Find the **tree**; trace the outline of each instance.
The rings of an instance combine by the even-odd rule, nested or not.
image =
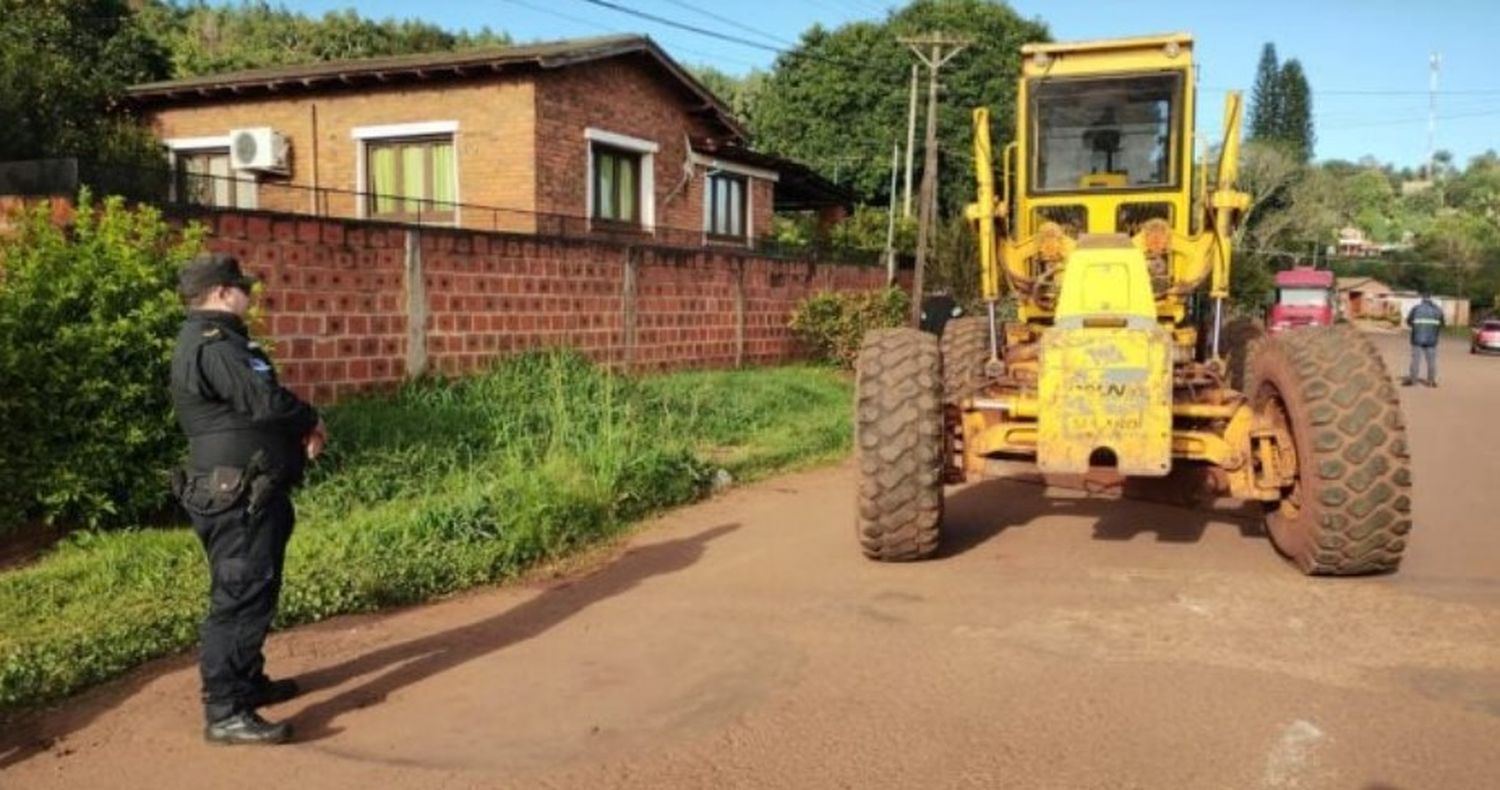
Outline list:
[[[134,163],[159,158],[147,133],[114,113],[127,85],[166,77],[169,68],[166,53],[138,26],[126,0],[0,0],[0,99],[0,117],[4,119],[5,133],[0,135],[0,160],[66,157]]]
[[[1467,281],[1489,251],[1500,245],[1500,227],[1482,217],[1455,211],[1440,212],[1427,233],[1419,240],[1418,250],[1452,271],[1459,297],[1469,297]]]
[[[1315,139],[1312,115],[1312,96],[1303,68],[1297,59],[1289,59],[1282,68],[1279,77],[1279,107],[1280,113],[1274,138],[1282,142],[1298,161],[1307,162],[1312,156]]]
[[[1280,128],[1279,123],[1282,116],[1282,74],[1274,44],[1268,42],[1264,45],[1252,88],[1249,130],[1249,140],[1279,139]]]
[[[769,74],[756,68],[744,76],[730,75],[710,66],[689,66],[689,71],[727,106],[738,120],[749,129],[754,127],[757,105],[764,91]]]
[[[171,55],[172,76],[179,78],[237,70],[335,60],[452,50],[509,44],[509,36],[483,28],[475,33],[452,33],[434,25],[413,20],[368,20],[353,10],[330,11],[319,20],[261,0],[237,5],[210,6],[202,0],[181,5],[165,0],[144,0],[139,14],[143,26]]]
[[[941,204],[949,213],[972,199],[971,110],[979,106],[990,106],[997,149],[1011,138],[1014,121],[1015,80],[1020,68],[1020,45],[1051,39],[1044,24],[1023,18],[1005,5],[981,0],[916,0],[878,22],[856,22],[831,31],[817,25],[805,32],[796,48],[779,57],[756,108],[752,129],[758,148],[808,163],[848,187],[873,204],[885,203],[889,197],[892,143],[905,141],[912,55],[897,37],[938,32],[972,38],[976,43],[943,68],[939,119]]]

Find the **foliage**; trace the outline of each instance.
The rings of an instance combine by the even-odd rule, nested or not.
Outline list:
[[[729,108],[735,118],[748,128],[753,128],[756,121],[756,109],[764,93],[769,76],[765,71],[754,69],[744,76],[733,76],[711,66],[689,66],[689,71]]]
[[[902,326],[908,321],[910,306],[909,298],[903,289],[889,288],[883,290],[863,292],[833,292],[817,294],[803,301],[794,311],[790,324],[795,335],[826,361],[847,368],[852,367],[865,333],[872,329]]]
[[[200,232],[177,233],[151,208],[129,209],[116,197],[97,207],[86,191],[79,199],[74,223],[68,231],[51,222],[49,205],[39,207],[23,220],[14,236],[0,237],[0,381],[5,382],[0,398],[0,470],[0,529],[28,516],[101,527],[126,523],[164,504],[166,470],[181,449],[166,389],[173,339],[183,311],[174,291],[177,268],[200,247]]]
[[[1301,64],[1296,58],[1279,65],[1275,45],[1267,42],[1263,48],[1252,90],[1249,124],[1249,140],[1280,145],[1295,160],[1305,163],[1311,158],[1315,139],[1311,91]]]
[[[511,358],[489,374],[456,382],[430,381],[411,385],[396,395],[348,403],[326,411],[334,442],[298,499],[299,527],[290,547],[278,627],[409,603],[504,579],[613,535],[644,513],[695,499],[709,489],[716,466],[742,478],[832,457],[848,450],[850,389],[846,376],[808,367],[682,374],[634,380],[608,374],[575,356],[552,354]],[[192,644],[207,599],[205,563],[190,529],[79,533],[30,567],[0,574],[0,709],[51,700]]]
[[[484,28],[475,33],[452,33],[433,25],[411,19],[374,21],[360,16],[355,10],[329,11],[319,20],[261,0],[234,5],[210,5],[202,0],[184,3],[150,0],[140,9],[141,24],[171,57],[171,75],[179,78],[230,71],[333,60],[455,50],[509,44],[509,36]]]
[[[0,161],[61,157],[134,164],[160,159],[148,134],[116,112],[126,86],[166,76],[168,56],[138,25],[126,0],[0,0],[0,109],[0,118],[5,118],[5,133],[0,135]]]
[[[1283,66],[1281,72],[1281,118],[1276,138],[1284,142],[1293,156],[1303,162],[1309,161],[1314,150],[1315,138],[1312,116],[1312,95],[1303,68],[1298,60],[1290,59]]]
[[[797,47],[779,57],[753,114],[753,132],[757,148],[806,162],[873,203],[884,204],[889,200],[892,143],[905,141],[914,54],[897,38],[936,32],[972,38],[974,44],[943,67],[939,119],[941,204],[950,213],[970,199],[972,179],[970,112],[977,106],[991,107],[997,148],[1009,141],[1014,124],[1015,77],[1019,72],[1019,46],[1051,38],[1044,24],[1023,18],[1004,4],[977,0],[915,0],[877,22],[856,22],[831,31],[817,25],[804,33]],[[919,110],[918,147],[922,138],[923,111]],[[926,80],[922,78],[919,102],[925,102]]]
[[[1251,102],[1248,127],[1249,139],[1253,140],[1276,139],[1282,112],[1281,72],[1275,45],[1267,41],[1263,47],[1251,93]]]

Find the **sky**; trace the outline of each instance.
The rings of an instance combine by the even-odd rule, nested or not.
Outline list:
[[[1059,41],[1183,31],[1193,34],[1200,73],[1199,130],[1208,140],[1219,137],[1224,90],[1249,90],[1264,43],[1274,43],[1281,59],[1299,59],[1313,91],[1317,158],[1356,160],[1368,156],[1400,166],[1419,166],[1427,160],[1431,53],[1440,53],[1435,148],[1450,151],[1460,165],[1488,149],[1500,150],[1500,56],[1500,4],[1490,0],[1253,0],[1244,3],[1225,0],[1013,0],[1008,4],[1023,16],[1042,20]],[[316,15],[353,6],[368,18],[415,18],[453,30],[489,27],[522,42],[629,32],[648,34],[681,63],[710,65],[733,75],[770,67],[776,53],[673,28],[582,0],[358,0],[280,0],[289,8]],[[720,0],[606,0],[611,4],[740,37],[765,41],[771,49],[786,46],[815,23],[831,29],[852,21],[882,19],[894,4],[877,0],[759,0],[731,3]]]

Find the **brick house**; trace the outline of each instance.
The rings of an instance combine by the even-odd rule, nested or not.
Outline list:
[[[723,103],[646,36],[613,36],[486,50],[335,62],[241,72],[134,86],[128,94],[133,105],[169,150],[177,172],[176,199],[214,206],[539,234],[636,236],[661,243],[749,246],[770,231],[773,208],[835,209],[850,202],[850,195],[801,165],[747,149],[745,132]]]

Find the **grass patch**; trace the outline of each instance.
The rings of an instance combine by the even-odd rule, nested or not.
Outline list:
[[[740,480],[829,459],[848,450],[850,385],[845,376],[827,368],[805,367],[677,374],[639,379],[610,375],[567,353],[513,358],[486,375],[455,382],[421,382],[390,396],[347,403],[326,414],[335,441],[298,495],[299,523],[290,547],[278,628],[423,600],[507,578],[610,536],[645,514],[702,497],[721,467]],[[206,603],[207,570],[200,548],[190,529],[78,532],[33,565],[0,575],[0,710],[56,699],[149,660],[192,646]]]

